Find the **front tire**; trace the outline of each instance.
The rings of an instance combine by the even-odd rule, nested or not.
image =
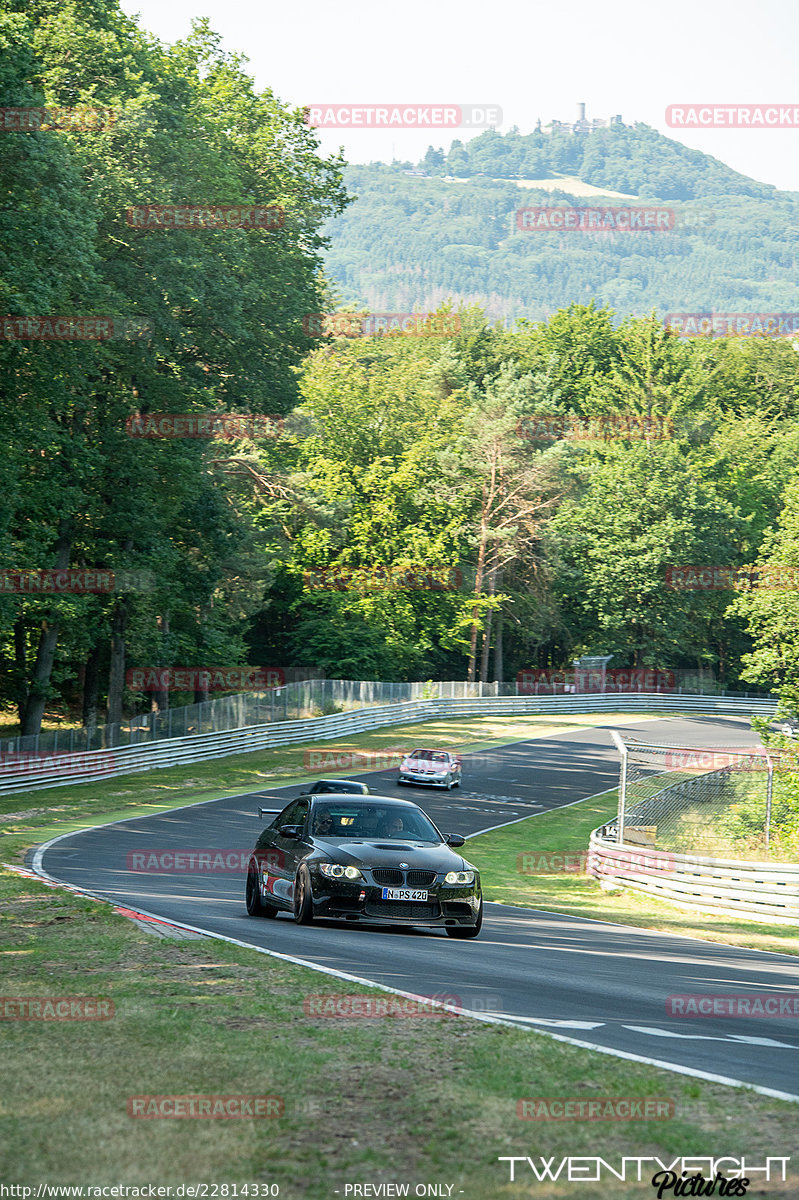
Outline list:
[[[477,920],[474,926],[446,926],[446,932],[448,936],[458,939],[467,939],[476,938],[479,934],[481,930],[483,918],[483,902],[481,901]]]
[[[248,868],[245,897],[246,907],[248,915],[252,917],[257,917],[262,915],[262,909],[257,866],[251,861]]]
[[[295,879],[293,907],[295,922],[301,925],[310,925],[313,920],[313,902],[309,872],[306,866],[300,866]]]
[[[273,918],[277,916],[275,908],[264,903],[261,898],[260,892],[258,866],[255,860],[251,860],[248,869],[245,899],[248,916]]]

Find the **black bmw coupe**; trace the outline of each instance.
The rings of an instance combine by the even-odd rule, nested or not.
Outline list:
[[[412,802],[373,795],[303,795],[279,812],[258,839],[247,868],[246,905],[250,916],[274,917],[281,911],[292,913],[298,924],[309,924],[317,917],[372,924],[442,927],[451,938],[475,938],[481,930],[483,908],[479,872],[454,849],[464,844],[464,838],[456,834],[443,836],[423,811]]]

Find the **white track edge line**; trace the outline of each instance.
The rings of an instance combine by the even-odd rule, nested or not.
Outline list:
[[[772,1098],[799,1104],[799,1096],[724,1076],[626,1051],[600,1046],[546,1030],[520,1025],[511,1019],[492,1016],[461,1008],[456,1014],[483,1022],[522,1030],[591,1051],[659,1068],[683,1075],[754,1092]],[[209,931],[186,923],[167,920],[171,925],[250,950],[304,967],[316,972],[407,998],[431,1003],[430,998],[386,985],[327,966],[323,966],[295,956],[253,945],[240,939]],[[58,885],[62,883],[44,871],[40,862],[33,868],[43,877]],[[115,905],[115,901],[83,889],[75,889],[95,899]],[[139,907],[129,910],[159,920],[166,920]],[[43,853],[51,843],[38,848]]]

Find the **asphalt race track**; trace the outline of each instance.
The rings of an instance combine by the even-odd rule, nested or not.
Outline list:
[[[480,938],[459,942],[438,931],[377,929],[329,922],[300,928],[285,914],[274,920],[251,919],[245,914],[243,874],[144,874],[127,869],[127,854],[139,850],[250,850],[263,824],[257,816],[258,805],[278,808],[302,789],[294,787],[219,800],[64,836],[37,853],[37,867],[54,879],[87,890],[125,906],[297,958],[317,966],[418,995],[443,995],[468,1008],[581,1042],[714,1078],[745,1083],[799,1100],[799,1020],[796,1016],[675,1018],[667,1015],[666,999],[673,994],[799,996],[799,960],[790,956],[757,952],[528,909],[489,904]],[[617,786],[618,755],[608,729],[591,728],[551,738],[521,742],[464,759],[464,784],[450,793],[395,785],[395,770],[359,775],[374,792],[416,800],[445,832],[471,834],[555,808]],[[755,740],[746,718],[698,717],[639,722],[620,727],[643,739],[691,746],[750,747]],[[347,987],[320,975],[316,992],[343,992]],[[535,850],[533,822],[529,849]]]

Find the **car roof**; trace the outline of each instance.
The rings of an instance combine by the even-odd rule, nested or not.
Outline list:
[[[401,807],[419,809],[420,805],[406,799],[402,798],[370,794],[366,795],[341,793],[337,794],[327,793],[329,794],[315,794],[307,798],[323,803],[328,803],[332,800],[337,803],[341,802],[361,804],[371,806],[376,803],[387,803]]]
[[[314,786],[318,784],[328,784],[336,786],[354,786],[361,787],[366,786],[360,781],[335,778],[337,779],[322,779],[316,780]]]

